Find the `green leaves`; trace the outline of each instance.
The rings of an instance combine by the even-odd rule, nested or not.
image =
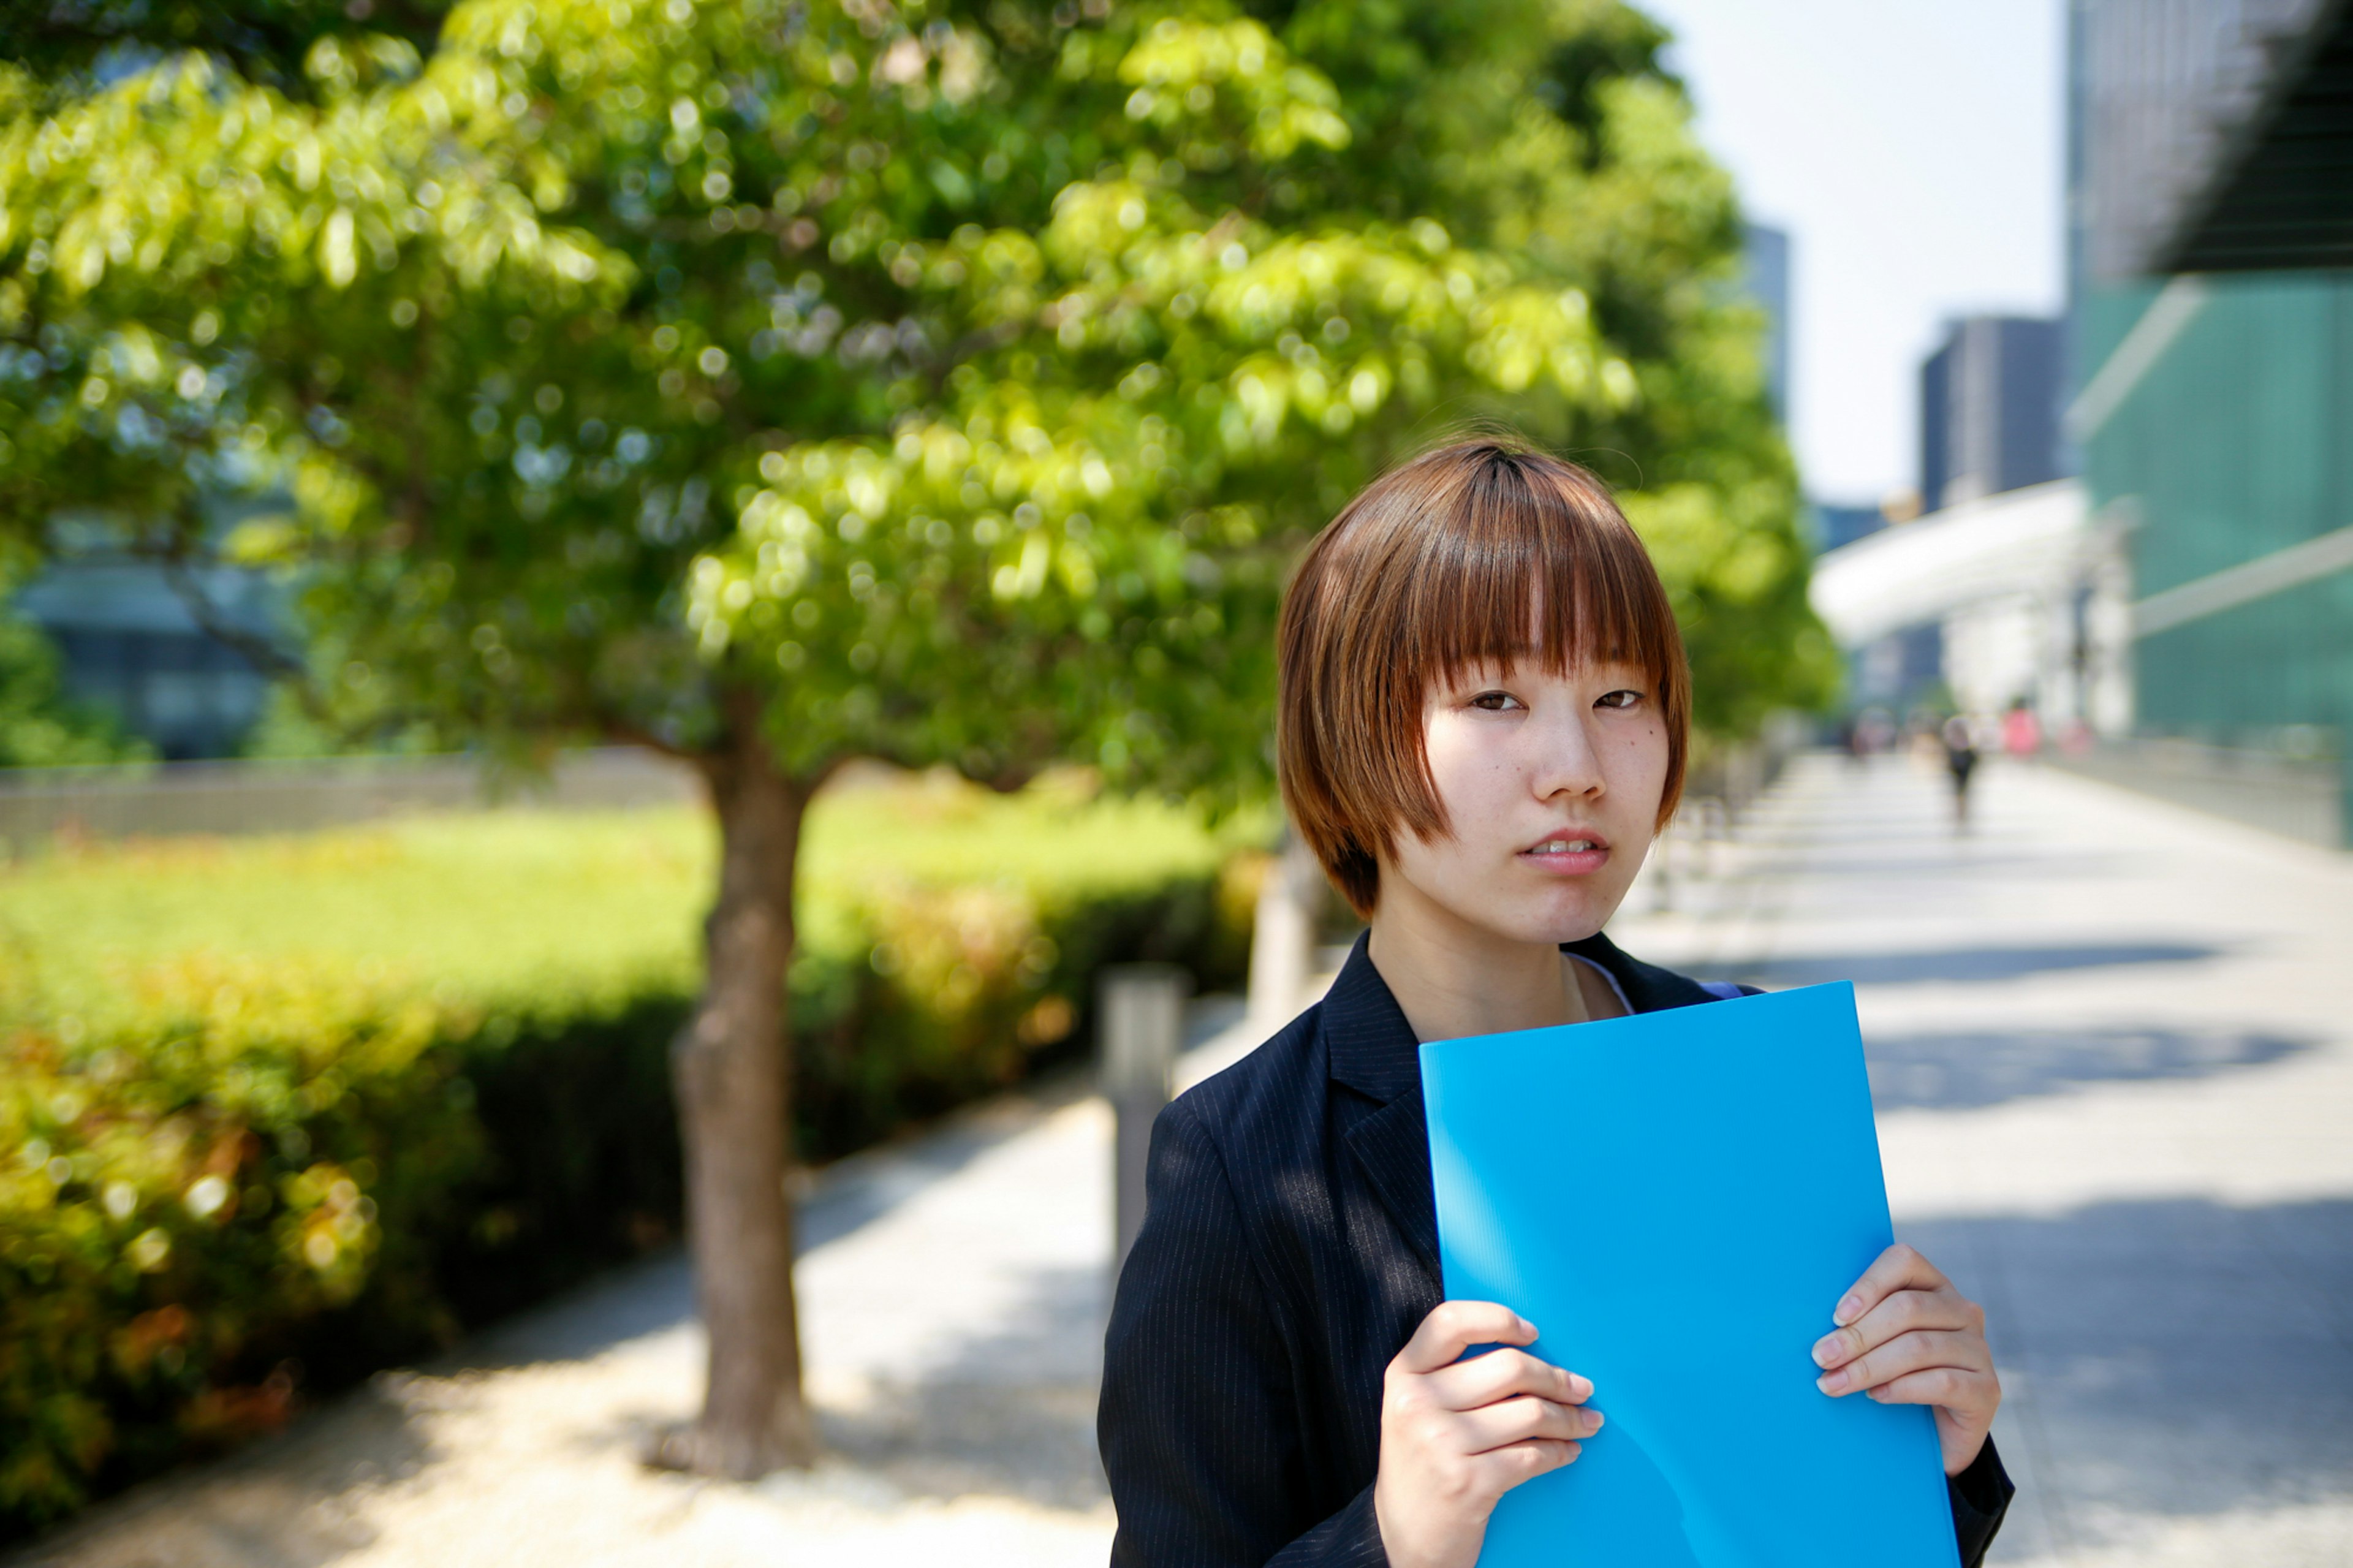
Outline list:
[[[1295,61],[1260,22],[1245,18],[1217,23],[1168,15],[1152,25],[1119,61],[1118,79],[1136,86],[1124,105],[1126,115],[1177,142],[1185,162],[1198,166],[1225,167],[1236,141],[1247,146],[1250,157],[1271,163],[1284,159],[1307,142],[1333,151],[1347,146],[1350,137],[1335,89],[1322,74]],[[1082,64],[1071,75],[1086,76]]]
[[[0,129],[0,327],[10,345],[0,495],[29,520],[79,503],[153,551],[216,549],[206,499],[235,491],[263,501],[235,547],[300,570],[322,641],[376,674],[376,700],[503,745],[586,735],[702,745],[720,683],[763,690],[776,744],[812,774],[859,751],[1012,779],[1074,752],[1132,782],[1235,797],[1262,789],[1271,619],[1289,553],[1369,476],[1452,419],[1496,416],[1675,500],[1636,505],[1705,638],[1743,642],[1726,715],[1804,695],[1811,679],[1777,651],[1804,622],[1792,478],[1756,384],[1752,317],[1729,295],[1736,213],[1653,59],[1658,35],[1618,7],[1493,0],[1472,16],[1322,4],[1279,27],[1223,5],[785,5],[779,0],[473,0],[420,58],[399,39],[330,34],[307,46],[307,102],[182,56],[41,113],[20,82]]]

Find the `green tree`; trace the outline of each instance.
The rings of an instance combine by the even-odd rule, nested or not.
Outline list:
[[[412,718],[523,754],[589,737],[645,744],[691,763],[705,781],[723,842],[702,1003],[675,1052],[711,1375],[702,1417],[667,1447],[671,1462],[744,1475],[809,1456],[792,1308],[784,992],[800,820],[812,793],[845,759],[871,755],[1014,786],[1055,758],[1092,760],[1113,783],[1230,800],[1264,790],[1272,615],[1290,553],[1365,479],[1450,421],[1495,415],[1642,488],[1628,497],[1672,581],[1720,725],[1810,689],[1793,483],[1758,389],[1752,315],[1730,300],[1737,220],[1727,183],[1695,147],[1655,28],[1615,4],[1491,0],[1444,6],[768,0],[474,0],[451,11],[427,55],[398,36],[313,31],[292,93],[216,54],[177,54],[51,103],[21,74],[0,139],[1,513],[35,533],[63,508],[108,516],[161,555],[200,550],[203,497],[280,487],[293,504],[233,536],[237,559],[299,565],[326,701]]]

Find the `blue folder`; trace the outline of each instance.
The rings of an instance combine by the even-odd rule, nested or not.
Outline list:
[[[1958,1556],[1930,1411],[1819,1393],[1810,1352],[1843,1291],[1893,1239],[1851,984],[1836,984],[1594,1023],[1424,1044],[1420,1054],[1447,1297],[1502,1301],[1538,1327],[1534,1354],[1589,1377],[1606,1422],[1576,1463],[1507,1492],[1490,1522],[1481,1568],[1956,1568]]]

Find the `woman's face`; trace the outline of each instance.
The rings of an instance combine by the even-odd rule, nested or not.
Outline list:
[[[1383,866],[1379,914],[1404,900],[1510,942],[1557,944],[1598,932],[1624,897],[1653,835],[1668,767],[1668,734],[1655,684],[1637,668],[1608,662],[1554,675],[1534,666],[1477,667],[1434,684],[1425,701],[1427,758],[1452,832],[1430,843],[1402,830]]]

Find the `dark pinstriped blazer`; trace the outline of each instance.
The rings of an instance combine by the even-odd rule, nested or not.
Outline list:
[[[1120,1276],[1107,1338],[1098,1436],[1119,1519],[1113,1563],[1154,1568],[1246,1568],[1386,1563],[1372,1504],[1385,1367],[1442,1295],[1417,1040],[1360,939],[1327,996],[1244,1060],[1183,1096],[1158,1117],[1151,1144],[1145,1222]],[[1962,1563],[1977,1568],[2013,1490],[1991,1446],[1949,1488]],[[1714,1001],[1716,991],[1628,957],[1599,934],[1567,949],[1606,969],[1636,1012]]]

